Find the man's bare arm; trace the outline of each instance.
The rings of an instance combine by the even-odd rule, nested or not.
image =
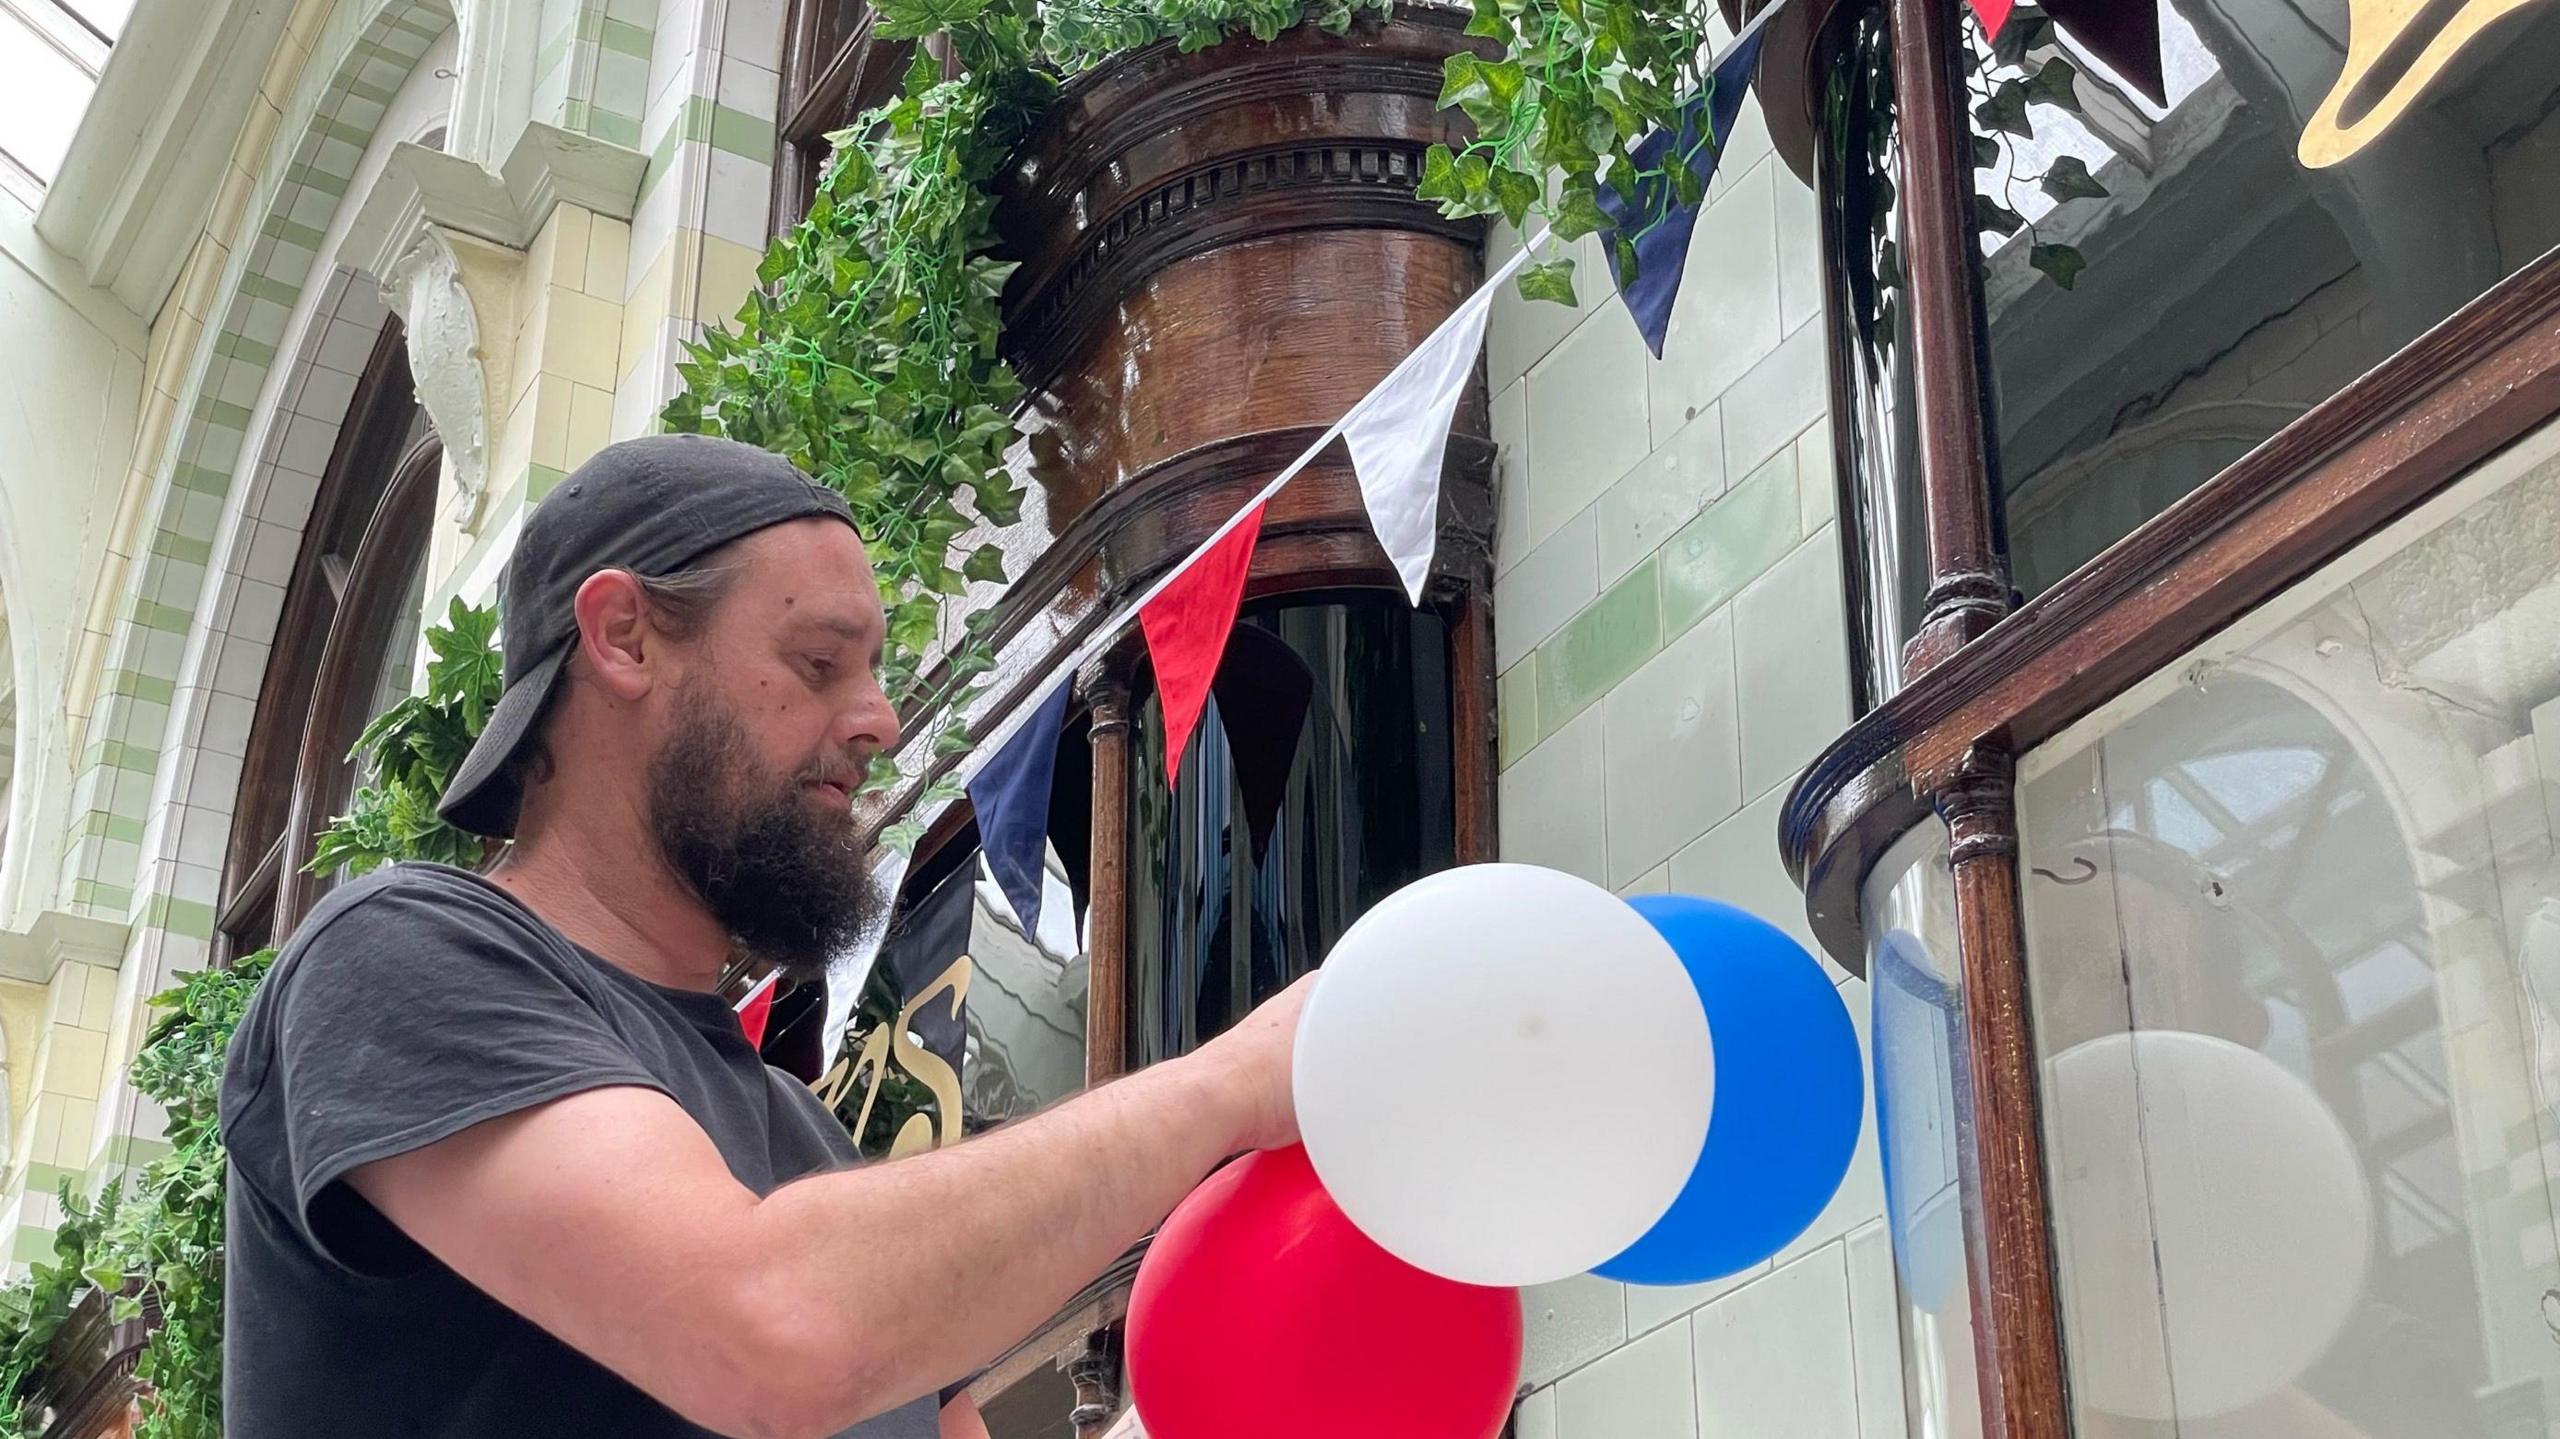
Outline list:
[[[760,1200],[735,1180],[702,1128],[662,1093],[629,1087],[593,1090],[473,1127],[434,1145],[357,1169],[350,1183],[408,1235],[479,1288],[693,1421],[723,1433],[760,1439],[826,1436],[953,1382],[1023,1336],[1152,1227],[1225,1155],[1294,1139],[1286,1089],[1287,1052],[1303,990],[1293,991],[1194,1056],[1167,1062],[945,1152],[797,1181]]]

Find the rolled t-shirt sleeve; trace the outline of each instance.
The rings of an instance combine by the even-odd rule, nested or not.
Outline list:
[[[664,1087],[607,1019],[589,963],[534,928],[495,893],[472,893],[477,882],[455,876],[440,884],[390,886],[337,913],[302,941],[276,977],[264,1088],[283,1166],[263,1166],[291,1192],[272,1195],[317,1249],[353,1269],[369,1269],[380,1245],[368,1209],[338,1186],[359,1166],[434,1144],[470,1126],[582,1091],[618,1086]]]

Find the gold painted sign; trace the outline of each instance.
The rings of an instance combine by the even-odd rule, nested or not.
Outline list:
[[[2299,156],[2306,168],[2326,168],[2352,157],[2393,126],[2462,51],[2499,20],[2539,0],[2349,0],[2349,47],[2343,73],[2300,139]]]
[[[833,1112],[860,1084],[864,1097],[851,1131],[859,1140],[893,1066],[926,1087],[933,1096],[935,1115],[911,1114],[893,1138],[889,1159],[955,1144],[962,1136],[963,1100],[961,1077],[951,1063],[913,1039],[913,1024],[929,1005],[946,1001],[956,1022],[963,1011],[973,963],[965,952],[906,1001],[893,1022],[878,1025],[846,1046],[846,1051],[812,1088],[822,1103]]]

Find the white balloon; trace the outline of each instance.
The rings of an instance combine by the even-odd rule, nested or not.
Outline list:
[[[2225,1413],[2282,1389],[2317,1361],[2344,1327],[2364,1291],[2373,1226],[2369,1190],[2352,1142],[2331,1110],[2307,1084],[2266,1056],[2218,1037],[2175,1031],[2139,1031],[2091,1039],[2054,1058],[2047,1072],[2060,1254],[2077,1389],[2096,1408],[2138,1419],[2200,1418]]]
[[[1622,1252],[1661,1219],[1683,1188],[1705,1144],[1715,1075],[1706,1016],[1682,962],[1651,924],[1616,896],[1579,878],[1528,865],[1494,864],[1443,871],[1390,896],[1352,926],[1325,961],[1303,1016],[1294,1054],[1294,1087],[1305,1144],[1319,1177],[1348,1216],[1378,1244],[1420,1269],[1463,1282],[1504,1287],[1543,1283],[1582,1273]]]

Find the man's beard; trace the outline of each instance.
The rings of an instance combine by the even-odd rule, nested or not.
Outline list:
[[[763,766],[734,710],[700,681],[688,683],[677,697],[676,727],[652,762],[649,777],[650,820],[664,858],[749,956],[777,965],[792,979],[814,978],[862,933],[882,905],[848,816],[824,815],[811,805],[807,787],[810,779],[858,779],[850,767],[812,766],[801,774],[777,778]]]

